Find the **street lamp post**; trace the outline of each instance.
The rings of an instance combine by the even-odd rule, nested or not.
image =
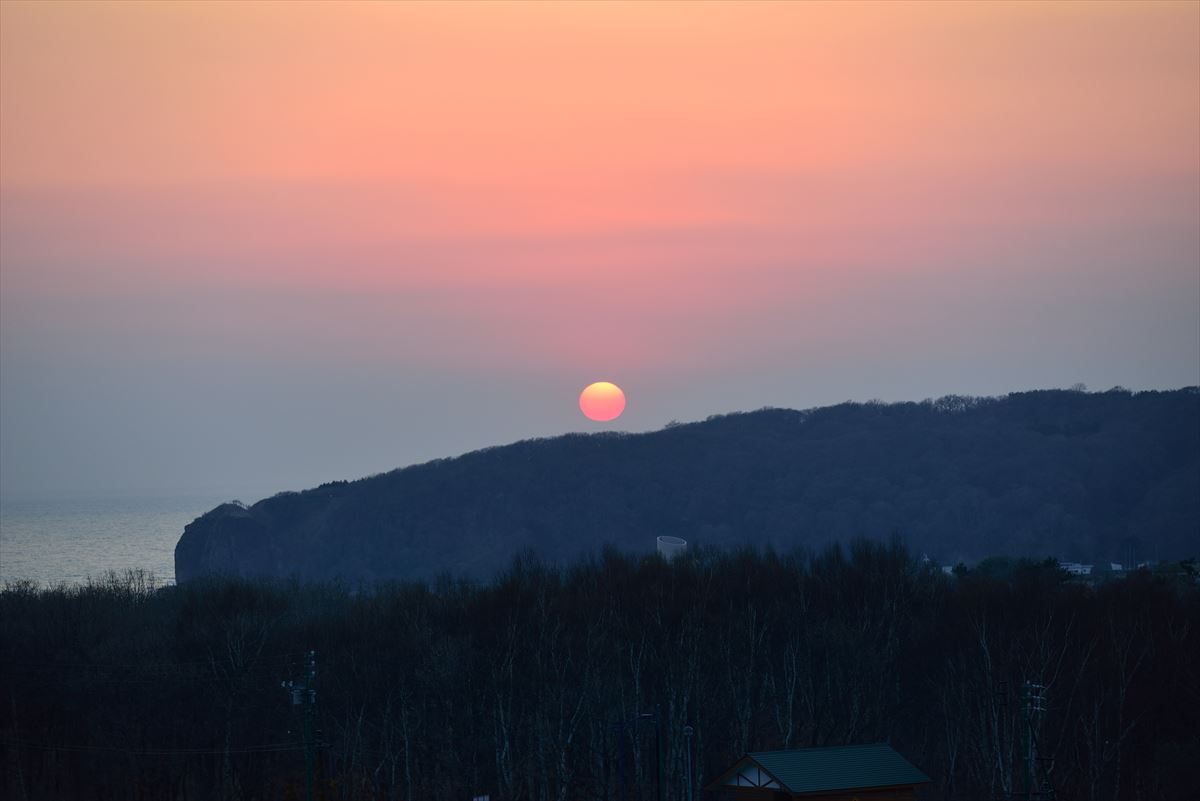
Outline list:
[[[663,784],[662,742],[659,718],[659,708],[656,704],[655,712],[640,713],[628,720],[612,724],[612,728],[617,734],[620,739],[618,746],[618,771],[621,799],[626,799],[626,782],[624,764],[624,731],[631,730],[636,736],[638,724],[643,721],[654,722],[655,732],[656,760],[656,795],[657,801],[664,801]]]
[[[656,793],[657,801],[664,801],[663,786],[662,742],[660,718],[661,714],[661,706],[656,704],[655,712],[651,713],[647,712],[639,715],[639,719],[652,720],[655,728],[656,764]]]

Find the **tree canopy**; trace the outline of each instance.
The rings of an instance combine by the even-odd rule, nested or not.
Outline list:
[[[248,508],[225,504],[188,525],[175,553],[180,581],[209,573],[359,580],[431,577],[443,571],[484,579],[525,548],[561,565],[606,543],[631,551],[649,551],[660,534],[716,546],[820,547],[858,537],[884,539],[898,534],[911,549],[946,565],[996,555],[1121,563],[1187,557],[1200,539],[1200,391],[1132,392],[1117,389],[1107,392],[1037,391],[992,398],[947,397],[920,403],[851,403],[804,411],[773,409],[719,416],[643,434],[576,434],[491,448],[366,478],[268,498]]]

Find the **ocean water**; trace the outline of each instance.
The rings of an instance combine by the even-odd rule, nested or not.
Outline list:
[[[27,578],[44,585],[85,582],[90,577],[98,577],[111,570],[143,569],[151,572],[159,583],[174,583],[174,548],[186,524],[228,498],[205,496],[137,497],[0,498],[0,583]]]

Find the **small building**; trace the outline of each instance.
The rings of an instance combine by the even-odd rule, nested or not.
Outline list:
[[[687,541],[681,538],[672,536],[657,536],[657,551],[665,560],[669,562],[686,553],[687,547]]]
[[[928,783],[930,779],[887,744],[864,745],[757,752],[746,754],[706,788],[707,797],[719,801],[785,801],[789,799],[804,799],[808,801],[912,801],[917,785]]]

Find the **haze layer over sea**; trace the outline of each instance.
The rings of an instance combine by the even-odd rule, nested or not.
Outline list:
[[[151,572],[159,583],[174,583],[174,548],[186,524],[228,498],[208,495],[163,496],[149,497],[84,496],[51,498],[0,497],[0,583],[25,579],[48,585],[81,583],[111,570],[144,569]]]

